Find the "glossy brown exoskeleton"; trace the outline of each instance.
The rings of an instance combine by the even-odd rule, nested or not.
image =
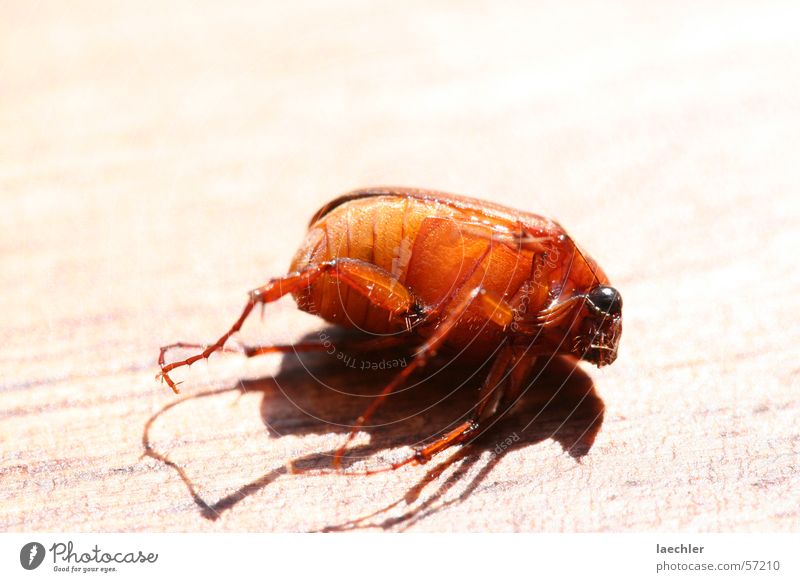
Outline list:
[[[531,366],[541,356],[568,355],[602,366],[615,362],[622,326],[622,298],[595,261],[581,250],[558,223],[537,215],[478,200],[431,191],[400,188],[375,188],[351,192],[328,203],[313,216],[307,233],[286,274],[252,291],[243,312],[229,331],[198,354],[173,363],[165,363],[165,352],[174,347],[203,347],[179,342],[160,349],[161,377],[177,392],[170,371],[204,358],[223,348],[254,308],[292,293],[299,308],[337,324],[361,330],[366,336],[353,348],[380,349],[401,345],[416,347],[415,355],[357,420],[348,438],[336,454],[334,464],[338,467],[346,446],[385,398],[439,350],[452,350],[476,358],[493,360],[470,419],[392,467],[424,462],[450,446],[471,440],[518,399]],[[323,349],[321,344],[306,343],[287,346],[244,347],[247,356],[288,351]]]

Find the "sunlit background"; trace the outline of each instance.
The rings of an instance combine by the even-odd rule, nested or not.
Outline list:
[[[429,530],[797,529],[798,512],[787,493],[798,486],[797,342],[800,151],[800,5],[795,2],[223,2],[44,2],[0,3],[0,335],[0,431],[4,484],[0,493],[0,529],[309,529],[371,510],[404,494],[412,477],[394,474],[365,490],[282,477],[216,522],[204,521],[175,472],[141,455],[142,423],[173,397],[153,379],[158,346],[177,339],[212,341],[234,320],[250,288],[284,272],[312,214],[322,203],[351,188],[382,184],[428,187],[485,198],[555,217],[599,261],[625,298],[625,330],[618,364],[591,374],[606,406],[606,419],[593,450],[579,465],[552,440],[510,451],[473,494],[414,525]],[[163,430],[168,448],[215,435],[179,458],[211,497],[223,497],[288,456],[327,449],[342,441],[339,433],[268,438],[258,417],[258,398],[247,396],[185,415]],[[188,392],[275,370],[279,360],[258,363],[223,357],[189,375]],[[292,339],[318,324],[286,303],[271,309],[268,324],[248,326],[247,335],[269,341]]]

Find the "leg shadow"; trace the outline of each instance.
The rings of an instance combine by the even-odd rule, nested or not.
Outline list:
[[[463,502],[476,490],[508,452],[551,439],[555,441],[577,462],[590,451],[603,422],[605,406],[597,394],[591,377],[580,369],[572,358],[555,358],[546,365],[537,367],[532,374],[532,383],[516,405],[503,420],[468,445],[463,447],[432,468],[399,499],[373,513],[340,524],[328,526],[319,531],[327,532],[374,528],[404,530],[449,506]],[[491,453],[484,465],[458,496],[444,500],[446,494],[469,474],[471,469],[485,457],[487,452]],[[456,468],[434,491],[422,499],[422,491],[450,467]],[[379,519],[380,515],[405,505],[408,509],[402,514]]]
[[[367,528],[404,529],[449,506],[463,501],[475,491],[507,452],[552,438],[577,461],[589,452],[602,423],[604,407],[589,376],[571,359],[557,358],[533,371],[530,385],[510,412],[480,438],[439,461],[399,499],[373,513],[344,523],[325,527],[322,532]],[[205,499],[184,468],[153,446],[150,433],[155,422],[186,401],[213,397],[232,392],[261,392],[260,416],[271,437],[339,433],[343,441],[353,422],[411,354],[408,350],[361,354],[344,353],[334,349],[333,353],[284,354],[279,372],[272,377],[242,382],[237,386],[198,393],[167,404],[145,423],[142,439],[143,454],[175,469],[204,518],[214,521],[249,496],[257,493],[288,472],[286,464],[279,465],[217,500]],[[426,442],[461,421],[474,405],[476,394],[488,366],[481,364],[444,359],[431,361],[423,377],[393,395],[362,431],[369,433],[369,443],[350,448],[341,466],[346,470],[369,459],[373,467],[388,462],[374,459],[378,453],[406,445],[413,446]],[[330,469],[335,449],[292,460],[293,465],[298,471]],[[456,498],[444,499],[449,490],[462,481],[487,452],[492,452],[486,464]],[[424,496],[424,490],[452,466],[456,469],[433,491]],[[385,517],[388,511],[408,507],[401,515]]]

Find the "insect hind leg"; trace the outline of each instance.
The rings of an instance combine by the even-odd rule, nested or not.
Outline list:
[[[261,355],[323,351],[330,349],[331,343],[319,341],[309,341],[289,344],[278,344],[256,345],[243,344],[233,348],[225,346],[219,349],[220,352],[241,354],[249,358]],[[386,337],[348,338],[337,343],[336,349],[338,350],[362,353],[381,350],[399,346],[409,345],[406,339],[399,336],[388,336]],[[165,365],[166,354],[173,349],[192,349],[205,350],[209,344],[182,342],[176,342],[160,348],[159,365]]]
[[[209,356],[218,351],[238,351],[225,348],[225,344],[231,336],[240,331],[245,321],[256,306],[276,301],[285,295],[297,292],[312,284],[323,275],[329,275],[365,296],[375,305],[394,313],[410,312],[414,304],[414,299],[410,291],[389,273],[370,263],[356,259],[344,258],[309,265],[297,272],[271,280],[266,284],[250,292],[248,300],[239,317],[227,332],[210,345],[204,346],[179,342],[161,348],[158,361],[160,372],[157,377],[164,380],[174,392],[178,394],[177,383],[170,377],[170,372],[177,368],[190,365]],[[196,347],[202,351],[194,355],[171,363],[165,363],[165,354],[170,350],[178,347]],[[257,352],[244,350],[245,355],[257,355],[257,353],[268,353],[268,345]],[[283,351],[279,348],[272,346],[272,352]]]

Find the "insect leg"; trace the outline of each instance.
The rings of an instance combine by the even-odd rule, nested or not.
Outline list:
[[[438,454],[457,444],[468,443],[482,434],[511,409],[522,394],[532,368],[536,361],[536,355],[526,352],[520,354],[517,348],[504,347],[496,358],[479,394],[478,405],[470,418],[453,429],[431,444],[417,449],[407,458],[383,468],[365,471],[362,475],[370,475],[393,470],[409,464],[416,465],[425,464]]]
[[[372,264],[357,259],[343,258],[310,265],[300,271],[278,278],[272,279],[266,284],[250,292],[248,301],[239,317],[229,330],[214,343],[203,347],[201,352],[188,358],[167,364],[165,362],[165,352],[174,347],[183,347],[191,344],[178,343],[162,348],[159,358],[160,373],[158,377],[163,378],[174,392],[178,394],[177,385],[168,374],[173,370],[207,358],[216,351],[231,351],[223,347],[229,338],[240,330],[245,321],[256,305],[269,303],[277,300],[287,294],[297,292],[310,285],[321,276],[327,274],[346,284],[369,299],[373,304],[394,313],[410,312],[414,304],[413,294],[394,277],[389,273]]]
[[[166,353],[174,349],[204,349],[209,346],[204,344],[181,342],[175,342],[175,343],[160,347],[159,362],[160,367],[164,365]],[[222,348],[218,351],[237,353],[241,353],[241,350],[229,348]]]
[[[408,338],[400,335],[380,337],[371,337],[364,339],[344,339],[335,345],[336,351],[361,353],[384,350],[390,348],[409,345]],[[324,342],[305,342],[294,344],[262,345],[246,345],[242,347],[243,352],[248,358],[264,354],[277,353],[309,352],[330,350],[332,344]]]
[[[235,348],[227,347],[219,348],[220,352],[241,354],[250,357],[267,354],[324,351],[330,349],[331,344],[327,342],[313,341],[290,344],[255,345],[242,345]],[[345,338],[336,344],[336,349],[340,351],[350,351],[361,353],[386,349],[399,346],[408,346],[407,338],[400,336],[387,336],[385,337]],[[161,348],[161,353],[159,357],[159,364],[164,364],[165,354],[172,349],[194,349],[203,350],[207,348],[207,344],[177,342]]]
[[[456,444],[477,436],[481,420],[491,416],[497,408],[499,398],[503,395],[504,390],[503,386],[508,378],[508,371],[513,359],[512,349],[508,346],[504,346],[497,355],[479,392],[477,406],[469,419],[444,435],[437,441],[415,451],[408,461],[417,464],[423,464],[427,462],[435,455]]]
[[[434,333],[419,349],[411,361],[378,395],[356,421],[343,445],[334,454],[333,464],[336,469],[340,468],[342,459],[349,444],[353,439],[358,431],[367,421],[392,392],[405,382],[414,370],[425,365],[429,358],[434,356],[446,339],[448,335],[471,305],[475,302],[489,318],[501,325],[506,325],[511,321],[513,314],[511,307],[500,298],[479,287],[467,294],[448,309],[447,314],[438,325]]]
[[[498,227],[489,227],[482,224],[477,224],[469,222],[459,222],[459,229],[462,234],[467,234],[472,237],[481,238],[494,243],[502,244],[513,250],[520,250],[529,251],[537,254],[547,251],[549,246],[555,241],[552,235],[538,235],[529,229],[520,220],[515,223],[516,231],[511,231],[507,229]]]

